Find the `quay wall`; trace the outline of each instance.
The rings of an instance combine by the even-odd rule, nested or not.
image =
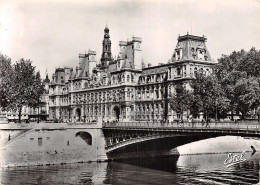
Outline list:
[[[0,129],[1,140],[0,155],[0,166],[3,167],[18,166],[41,165],[46,165],[67,163],[82,162],[99,161],[108,160],[105,151],[105,139],[101,128],[87,128],[83,126],[57,127],[41,127],[39,126],[17,136],[21,130]],[[10,133],[11,140],[7,141]],[[11,136],[16,136],[15,139]],[[85,135],[89,137],[87,139]]]

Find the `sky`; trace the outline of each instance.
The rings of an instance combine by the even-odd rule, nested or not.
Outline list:
[[[55,68],[68,66],[73,67],[78,66],[78,54],[87,52],[90,49],[97,52],[97,59],[100,59],[102,50],[102,42],[104,34],[104,30],[106,23],[110,30],[110,36],[112,43],[112,55],[117,57],[119,50],[118,44],[120,40],[131,40],[132,36],[141,37],[142,41],[143,61],[155,65],[159,63],[167,63],[174,51],[177,41],[178,35],[190,34],[207,37],[207,46],[211,55],[215,61],[223,54],[227,55],[234,51],[243,49],[248,50],[253,46],[257,49],[260,49],[260,0],[145,0],[141,1],[133,0],[101,0],[95,1],[91,0],[87,1],[75,0],[76,1],[60,0],[53,1],[47,0],[43,1],[37,0],[0,0],[0,52],[9,57],[15,62],[22,58],[28,59],[32,60],[36,70],[40,70],[42,77],[45,77],[46,70],[50,77],[54,72]]]

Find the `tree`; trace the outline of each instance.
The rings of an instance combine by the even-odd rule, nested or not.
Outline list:
[[[36,107],[37,107],[40,101],[40,98],[44,91],[44,87],[42,85],[39,72],[35,74],[35,68],[30,60],[27,60],[21,59],[13,65],[11,76],[9,76],[10,80],[6,79],[2,79],[5,81],[5,84],[9,84],[8,89],[8,94],[7,99],[7,103],[3,106],[8,110],[18,110],[19,114],[19,122],[21,122],[21,114],[23,106]]]
[[[216,76],[230,103],[229,108],[232,114],[232,120],[234,113],[242,113],[242,118],[251,110],[256,109],[260,106],[259,101],[259,89],[260,67],[260,51],[253,48],[247,52],[243,50],[237,52],[235,51],[229,55],[224,55],[218,60],[219,62],[215,68],[215,72]]]
[[[234,90],[237,96],[237,102],[239,109],[239,110],[242,114],[242,118],[251,110],[256,110],[260,105],[260,79],[255,77],[251,77],[247,78],[241,78],[236,84],[234,88]]]
[[[186,111],[190,110],[192,100],[192,96],[190,91],[185,89],[185,88],[182,83],[178,83],[180,84],[177,84],[175,89],[175,93],[171,94],[170,99],[170,105],[171,109],[175,111],[176,113],[181,115],[181,121],[183,118],[183,112]]]
[[[191,110],[193,114],[198,115],[199,112],[204,112],[206,119],[207,119],[210,114],[215,116],[217,119],[217,112],[221,113],[225,111],[227,109],[228,105],[228,101],[223,90],[216,77],[214,74],[207,76],[201,73],[197,73],[195,78],[191,83],[191,88],[193,89],[192,94],[193,97],[192,100]]]
[[[6,56],[0,55],[0,105],[1,109],[6,110],[7,110],[11,107],[10,106],[12,100],[11,95],[12,97],[12,86],[13,82],[11,76],[12,78],[13,71],[11,63],[11,59]]]

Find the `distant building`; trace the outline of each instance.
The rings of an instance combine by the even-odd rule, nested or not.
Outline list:
[[[90,50],[85,54],[79,54],[79,64],[75,71],[71,68],[60,68],[56,70],[50,85],[49,95],[50,99],[49,108],[50,106],[50,119],[59,119],[63,121],[70,121],[91,122],[100,119],[104,121],[111,121],[115,120],[124,121],[157,121],[162,119],[162,115],[166,115],[169,121],[180,118],[170,107],[167,100],[171,94],[175,92],[176,83],[183,82],[186,87],[190,89],[189,81],[193,79],[196,72],[207,74],[211,73],[214,64],[206,46],[206,38],[187,34],[183,36],[178,36],[178,42],[171,58],[167,63],[160,63],[157,67],[150,64],[146,68],[142,59],[142,39],[138,37],[133,37],[131,41],[119,41],[120,52],[116,58],[112,58],[110,37],[108,28],[106,26],[104,33],[103,48],[100,63],[97,63],[96,52]],[[187,119],[188,113],[185,114]]]
[[[43,81],[44,90],[45,90],[40,99],[40,102],[38,107],[34,108],[29,107],[28,116],[30,120],[38,121],[47,121],[49,118],[49,92],[50,78],[49,80],[48,75],[46,75],[46,77]]]

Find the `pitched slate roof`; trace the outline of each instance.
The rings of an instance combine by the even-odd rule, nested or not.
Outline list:
[[[205,58],[201,60],[211,61],[212,59],[208,50],[205,43],[207,39],[203,36],[203,37],[196,36],[186,34],[188,35],[180,36],[178,38],[178,42],[175,50],[172,57],[172,62],[176,61],[175,54],[176,56],[176,50],[181,49],[182,49],[182,55],[180,59],[180,60],[184,60],[188,59],[193,60],[199,60],[197,56],[197,50],[200,49],[204,50],[205,54],[204,53]]]

